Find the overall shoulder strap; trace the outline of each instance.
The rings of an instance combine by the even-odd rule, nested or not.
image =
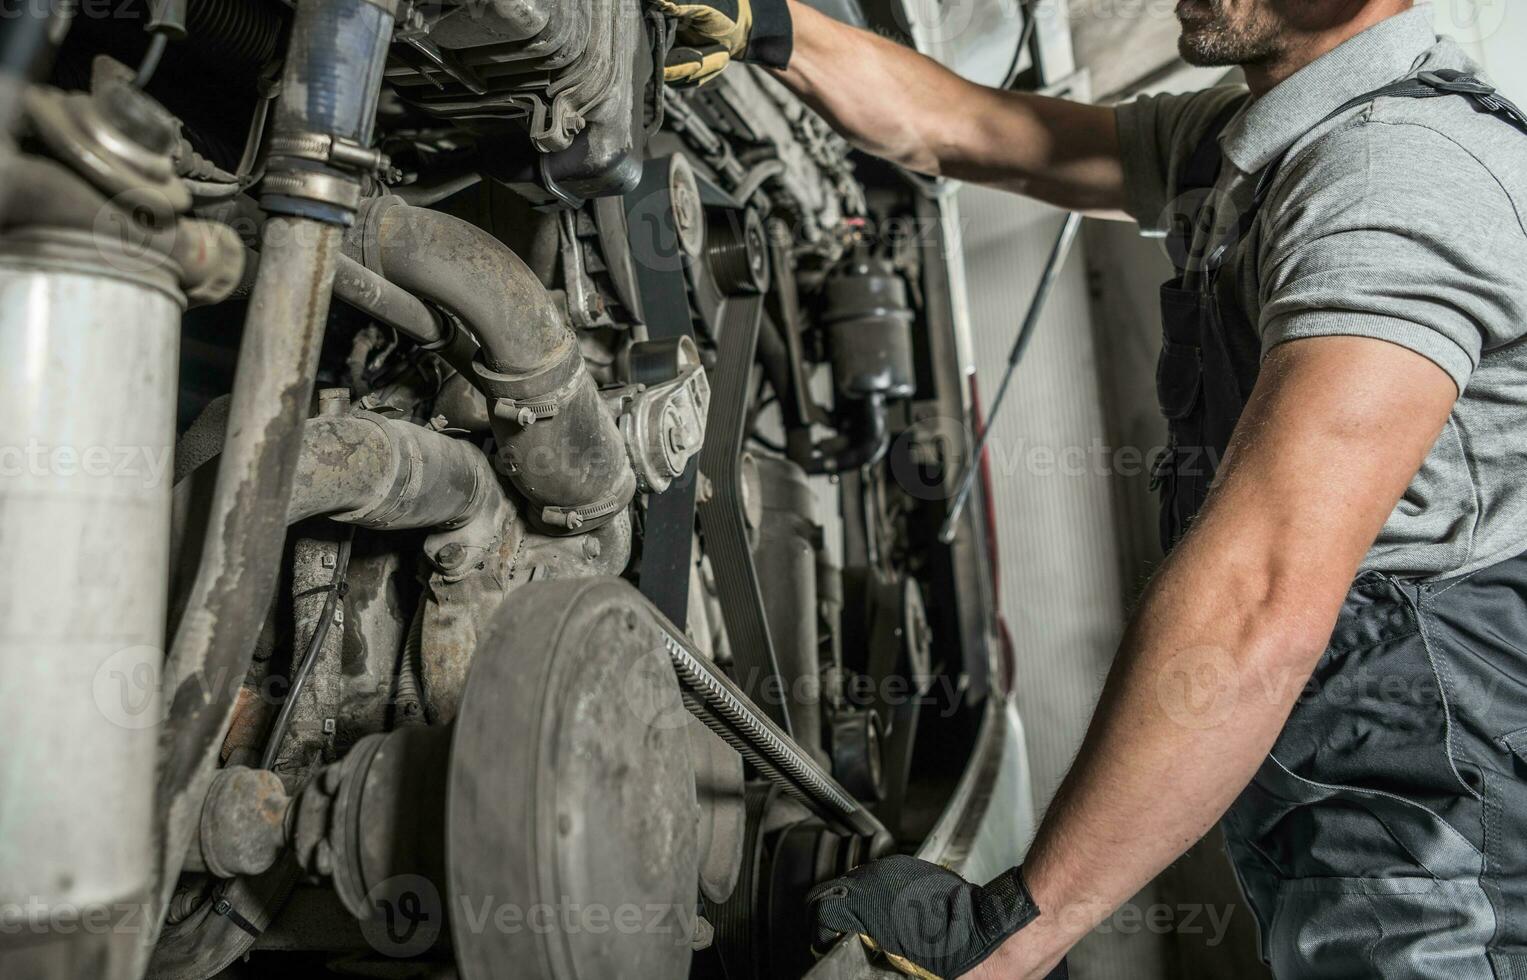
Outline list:
[[[1190,205],[1184,204],[1189,194],[1208,191],[1217,184],[1224,161],[1219,139],[1229,124],[1245,105],[1246,97],[1233,100],[1213,118],[1200,141],[1184,163],[1171,190],[1173,208],[1190,207],[1194,211],[1180,211],[1173,214],[1167,233],[1168,254],[1174,257],[1174,263],[1183,268],[1184,258],[1191,252],[1198,216],[1196,209],[1203,199],[1195,194]]]
[[[1223,166],[1223,155],[1219,143],[1220,138],[1230,123],[1246,104],[1245,97],[1234,99],[1214,117],[1202,138],[1185,163],[1176,183],[1175,194],[1180,195],[1196,190],[1206,190],[1215,186]]]
[[[1395,82],[1355,98],[1336,109],[1314,126],[1312,130],[1353,109],[1381,98],[1402,98],[1425,99],[1460,95],[1472,102],[1478,110],[1496,116],[1527,135],[1527,115],[1493,87],[1475,77],[1459,71],[1449,69],[1425,72]],[[1286,152],[1263,172],[1258,184],[1252,214],[1263,204],[1287,156]]]

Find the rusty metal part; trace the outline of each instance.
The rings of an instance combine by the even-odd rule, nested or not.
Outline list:
[[[330,877],[343,904],[358,920],[381,923],[392,910],[386,909],[387,889],[401,878],[413,876],[436,882],[444,881],[442,842],[452,734],[451,729],[413,726],[363,738],[341,761],[326,768],[304,793],[292,822],[291,838],[298,861],[311,872]]]
[[[241,684],[276,586],[290,494],[300,446],[299,433],[308,410],[339,244],[338,227],[298,218],[276,217],[267,222],[261,272],[249,305],[230,409],[229,435],[223,447],[198,574],[166,662],[163,687],[170,705],[161,748],[157,796],[162,834],[159,884],[142,938],[144,954],[152,948],[163,913],[174,890]]]
[[[435,553],[435,572],[428,581],[420,655],[421,677],[427,718],[436,725],[454,719],[482,630],[511,591],[532,582],[617,575],[624,571],[631,555],[633,531],[629,513],[618,513],[611,521],[575,538],[536,534],[514,519],[510,510],[497,548],[487,551],[471,551],[443,546]]]
[[[236,235],[224,225],[191,219],[178,219],[162,225],[142,222],[61,164],[35,157],[21,156],[11,161],[9,178],[0,189],[0,228],[11,234],[25,228],[63,228],[104,238],[114,254],[113,262],[146,267],[158,264],[180,283],[188,304],[193,306],[221,302],[238,286],[243,269],[243,250]]]
[[[262,873],[275,865],[286,845],[285,820],[290,801],[282,781],[271,771],[235,766],[220,770],[209,788],[199,822],[198,849],[192,853],[200,857],[207,872],[221,878]]]
[[[91,93],[68,93],[46,86],[31,86],[24,96],[26,112],[36,134],[53,153],[79,171],[107,196],[124,198],[131,206],[146,208],[164,220],[191,207],[191,198],[175,170],[174,153],[178,146],[178,122],[161,105],[128,83],[107,82]]]

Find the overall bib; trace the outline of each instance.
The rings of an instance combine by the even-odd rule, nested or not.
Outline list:
[[[1527,980],[1527,560],[1527,555],[1444,581],[1413,582],[1375,571],[1361,574],[1348,595],[1330,641],[1269,757],[1223,821],[1228,851],[1260,929],[1263,956],[1280,980],[1351,980],[1359,977]],[[1156,462],[1163,544],[1170,550],[1198,512],[1256,379],[1261,353],[1258,332],[1234,298],[1232,277],[1218,271],[1233,242],[1163,287],[1164,343],[1158,366],[1157,392],[1169,429],[1169,447]],[[1487,86],[1459,73],[1437,72],[1399,82],[1350,102],[1327,119],[1380,97],[1461,97],[1527,132],[1522,114]],[[1239,106],[1231,107],[1186,166],[1179,195],[1215,187],[1222,164],[1218,136]],[[1237,237],[1245,237],[1278,169],[1275,163],[1259,182],[1254,206],[1240,220]],[[1192,249],[1193,227],[1178,229],[1177,257]],[[1201,204],[1191,224],[1214,220]]]

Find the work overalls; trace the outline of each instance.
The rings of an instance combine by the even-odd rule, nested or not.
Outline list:
[[[1263,955],[1280,980],[1368,977],[1527,980],[1527,559],[1527,555],[1443,581],[1416,582],[1369,570],[1354,581],[1327,648],[1268,758],[1223,821],[1228,850],[1260,928]],[[1157,391],[1171,438],[1155,470],[1162,497],[1162,542],[1170,549],[1199,509],[1255,381],[1261,356],[1259,334],[1235,299],[1232,275],[1220,275],[1224,250],[1163,286],[1164,343],[1158,366]],[[1402,81],[1353,101],[1327,119],[1378,98],[1461,96],[1527,132],[1527,119],[1485,85],[1458,73],[1440,72]],[[1201,196],[1215,185],[1223,161],[1217,139],[1238,105],[1216,123],[1186,168],[1178,194]],[[1187,257],[1200,221],[1213,223],[1211,196],[1182,228],[1174,257]],[[1276,163],[1259,183],[1255,205],[1238,222],[1239,237],[1247,235],[1277,169]]]

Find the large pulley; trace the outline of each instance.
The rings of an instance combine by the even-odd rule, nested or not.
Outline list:
[[[447,803],[446,860],[455,953],[463,980],[486,980],[511,975],[550,980],[666,980],[687,975],[695,933],[700,861],[697,844],[698,810],[690,750],[691,721],[653,619],[639,614],[640,596],[624,582],[597,579],[531,585],[515,592],[493,617],[481,640],[455,726]]]
[[[764,827],[750,807],[746,829],[741,826],[741,758],[803,826],[785,846],[817,856],[791,861],[802,895],[825,861],[834,873],[882,850],[890,840],[878,821],[752,703],[731,680],[695,651],[638,590],[622,579],[598,578],[529,584],[510,595],[483,634],[455,724],[446,807],[446,865],[453,943],[463,980],[502,977],[503,964],[516,964],[515,975],[548,980],[590,980],[607,977],[660,980],[687,975],[692,945],[704,944],[698,898],[713,910],[730,901],[757,903],[756,876],[746,872]],[[632,932],[618,927],[634,907],[663,917]],[[483,926],[483,909],[522,927]],[[719,736],[733,754],[718,761],[711,740]],[[731,791],[740,795],[734,802],[714,798]]]

